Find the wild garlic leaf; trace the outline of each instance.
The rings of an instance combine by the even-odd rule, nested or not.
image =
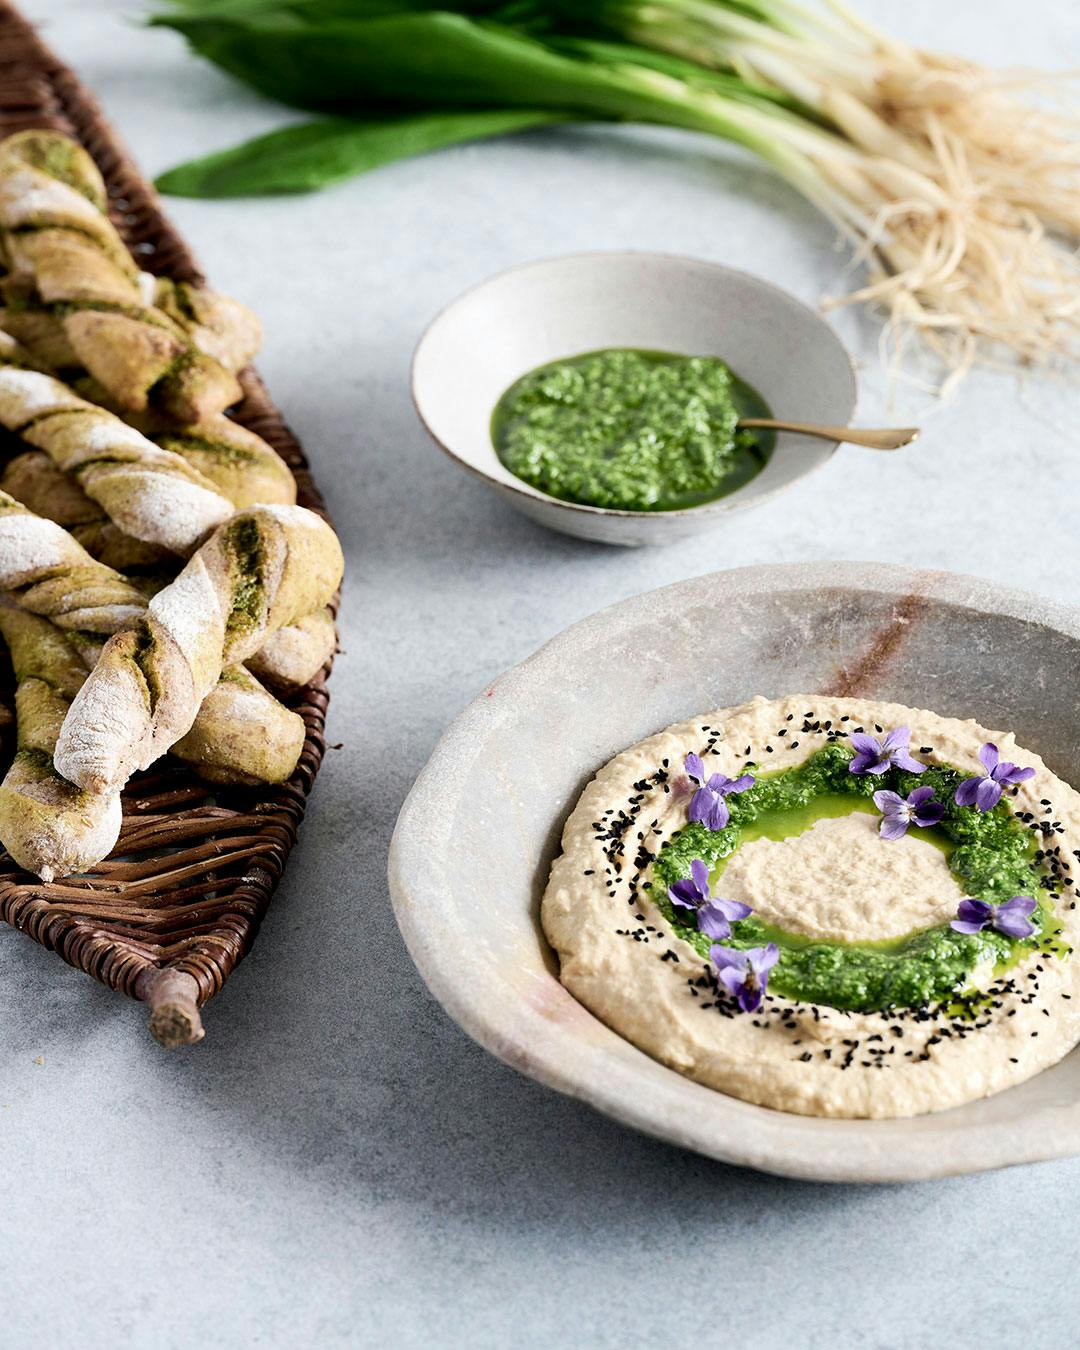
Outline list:
[[[181,164],[158,177],[155,184],[162,193],[186,197],[217,198],[304,192],[322,188],[399,159],[461,143],[569,120],[567,115],[551,110],[512,109],[434,112],[369,119],[326,119],[288,126],[237,146]]]
[[[494,107],[549,107],[606,117],[662,121],[677,120],[683,103],[681,94],[644,77],[648,72],[621,69],[617,63],[561,51],[513,28],[451,12],[402,13],[367,19],[336,19],[307,25],[293,14],[277,11],[243,20],[180,14],[154,16],[150,23],[179,30],[197,53],[266,95],[308,109],[338,115],[375,111]],[[691,110],[691,120],[696,126],[701,114]]]

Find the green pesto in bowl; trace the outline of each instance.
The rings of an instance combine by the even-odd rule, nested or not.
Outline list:
[[[718,358],[615,347],[551,362],[521,377],[503,393],[494,410],[491,427],[492,441],[501,463],[518,478],[551,497],[612,510],[654,512],[687,509],[724,497],[754,478],[766,465],[775,443],[774,432],[738,428],[739,418],[772,416],[763,398]]]

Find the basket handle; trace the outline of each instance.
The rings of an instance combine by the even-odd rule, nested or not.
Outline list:
[[[137,996],[147,1004],[150,1010],[149,1029],[155,1040],[166,1049],[198,1043],[205,1035],[198,1007],[198,984],[190,974],[180,970],[165,968],[146,971],[139,979],[136,989]]]

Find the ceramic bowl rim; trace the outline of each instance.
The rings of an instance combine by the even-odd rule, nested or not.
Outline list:
[[[701,519],[767,503],[826,466],[842,442],[822,440],[823,456],[792,479],[758,495],[743,492],[754,480],[724,497],[695,506],[663,511],[641,511],[599,507],[554,497],[522,481],[504,482],[467,460],[438,436],[425,416],[418,387],[417,363],[431,334],[450,312],[477,292],[521,272],[569,262],[634,258],[698,266],[739,278],[767,290],[819,323],[829,334],[844,357],[849,381],[845,397],[850,400],[849,418],[855,415],[860,395],[856,365],[846,345],[817,310],[782,287],[751,272],[698,256],[643,249],[585,250],[536,258],[512,265],[475,282],[443,305],[426,325],[412,352],[409,380],[410,395],[416,415],[429,439],[454,463],[479,480],[500,491],[559,508],[573,514],[603,518],[672,520],[686,518]]]
[[[430,925],[416,921],[409,880],[422,873],[424,821],[440,808],[440,798],[456,789],[457,763],[493,711],[484,690],[445,729],[401,808],[389,850],[389,887],[394,913],[410,955],[433,996],[467,1034],[495,1056],[535,1080],[647,1134],[724,1161],[797,1178],[843,1182],[901,1182],[976,1172],[1080,1154],[1080,1108],[1071,1119],[1060,1112],[1052,1139],[1045,1130],[1027,1130],[1019,1141],[1009,1121],[991,1121],[965,1127],[966,1150],[958,1150],[958,1132],[947,1111],[904,1120],[858,1121],[816,1119],[773,1112],[718,1093],[733,1109],[724,1140],[716,1137],[715,1124],[696,1128],[696,1121],[661,1119],[661,1109],[640,1105],[623,1087],[566,1068],[558,1052],[561,1037],[573,1031],[547,1032],[525,1054],[507,1037],[500,1024],[500,1007],[455,981],[444,943],[430,939]],[[557,677],[562,649],[618,621],[631,625],[665,597],[669,604],[714,588],[720,578],[735,578],[741,595],[844,587],[899,596],[916,588],[941,603],[1041,625],[1080,642],[1080,607],[967,574],[870,562],[833,562],[765,564],[704,574],[614,603],[564,629],[524,660],[484,686],[500,685],[502,707],[512,706],[517,687],[545,674],[545,666]],[[757,1142],[747,1112],[814,1124],[797,1132],[797,1146],[790,1151]],[[877,1146],[848,1137],[842,1159],[836,1160],[837,1144],[853,1125],[876,1130]],[[905,1157],[895,1144],[898,1128],[913,1147]]]

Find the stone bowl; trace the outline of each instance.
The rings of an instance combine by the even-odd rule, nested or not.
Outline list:
[[[1080,1050],[1018,1087],[950,1111],[899,1121],[825,1120],[772,1111],[713,1091],[656,1062],[604,1025],[564,990],[538,922],[539,903],[565,820],[587,780],[616,752],[675,721],[760,695],[833,694],[893,700],[1011,731],[1066,781],[1080,782],[1080,610],[970,577],[871,564],[827,563],[754,567],[712,574],[621,602],[571,627],[490,686],[447,730],[402,808],[390,851],[390,887],[398,923],[420,972],[451,1016],[487,1049],[521,1071],[636,1128],[718,1159],[790,1176],[833,1181],[899,1181],[970,1172],[1080,1152]]]
[[[849,425],[856,401],[856,381],[850,358],[834,331],[818,314],[783,291],[751,275],[702,260],[651,253],[591,253],[543,260],[502,272],[465,293],[437,316],[418,343],[412,366],[412,394],[418,414],[434,441],[456,464],[477,477],[532,520],[560,532],[598,542],[629,546],[673,543],[723,524],[730,513],[763,503],[828,461],[837,443],[780,433],[770,460],[760,474],[726,497],[689,509],[661,512],[620,511],[561,501],[521,481],[500,463],[490,436],[490,417],[499,398],[515,380],[544,363],[608,347],[632,347],[720,357],[762,394],[776,417],[833,425]]]

